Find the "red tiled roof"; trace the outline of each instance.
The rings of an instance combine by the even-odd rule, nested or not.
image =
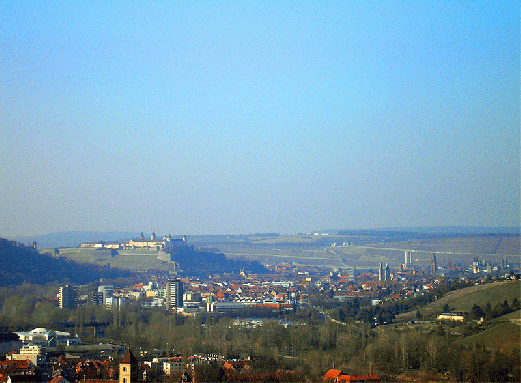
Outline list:
[[[137,360],[136,359],[130,350],[129,349],[123,358],[120,363],[129,364],[137,364]]]
[[[56,376],[56,377],[49,381],[49,383],[58,383],[62,381],[63,380],[67,381],[64,377],[60,376]]]
[[[374,375],[358,375],[360,376],[352,375],[348,375],[344,373],[340,370],[330,369],[323,378],[324,381],[345,382],[362,382],[366,383],[371,382],[379,382],[380,378]]]
[[[361,376],[347,375],[343,374],[338,377],[338,382],[376,382],[380,381],[380,378],[376,376],[372,375],[359,375]]]
[[[93,379],[87,379],[80,381],[83,383],[119,383],[119,380],[111,380]]]
[[[9,360],[5,361],[0,361],[0,368],[12,370],[11,371],[27,370],[30,368],[31,364],[30,360]]]
[[[335,379],[342,373],[341,370],[331,369],[325,374],[324,378]]]

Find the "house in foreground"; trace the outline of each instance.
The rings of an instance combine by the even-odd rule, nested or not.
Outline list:
[[[327,372],[323,378],[323,382],[338,383],[348,382],[351,383],[365,383],[380,382],[380,378],[374,375],[349,375],[339,370],[332,368]]]

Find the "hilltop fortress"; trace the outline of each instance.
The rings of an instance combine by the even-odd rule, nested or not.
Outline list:
[[[140,238],[132,239],[128,242],[114,242],[110,243],[102,241],[96,242],[83,243],[79,246],[82,248],[107,249],[149,249],[169,251],[186,246],[186,235],[179,239],[172,238],[170,234],[166,235],[160,240],[156,237],[155,231],[152,233],[149,240],[145,238],[142,231]]]
[[[125,269],[144,270],[154,269],[168,271],[180,271],[180,267],[178,261],[179,256],[186,251],[191,250],[188,245],[186,235],[179,238],[174,238],[169,234],[159,238],[154,232],[146,239],[142,232],[139,238],[131,239],[127,242],[121,241],[109,242],[101,241],[80,243],[79,247],[71,248],[64,248],[46,249],[41,252],[51,253],[53,256],[64,257],[77,261]]]
[[[229,259],[217,249],[195,249],[193,245],[188,244],[186,236],[179,238],[173,238],[170,234],[158,238],[154,232],[146,239],[142,232],[139,238],[124,241],[106,242],[102,241],[82,243],[75,247],[43,249],[40,253],[47,253],[55,257],[61,257],[81,263],[87,263],[112,268],[131,270],[143,272],[159,271],[173,273],[185,273],[196,275],[245,270],[254,273],[263,273],[267,271],[259,262]]]

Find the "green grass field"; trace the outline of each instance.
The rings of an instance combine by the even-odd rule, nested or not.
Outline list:
[[[441,309],[446,304],[458,311],[470,312],[474,304],[484,308],[489,301],[492,307],[499,303],[503,303],[505,299],[510,305],[515,297],[521,300],[521,281],[508,281],[474,286],[460,290],[454,291],[448,294],[444,297],[433,303],[431,307],[437,307]]]

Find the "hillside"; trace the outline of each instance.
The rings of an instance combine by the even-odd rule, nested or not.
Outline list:
[[[521,327],[519,324],[511,322],[504,322],[483,331],[477,334],[466,337],[455,341],[456,344],[466,345],[479,344],[483,344],[486,348],[500,351],[509,355],[516,349],[519,349],[521,342]]]
[[[138,271],[156,270],[168,272],[169,271],[175,271],[175,264],[163,261],[158,258],[158,251],[145,249],[132,251],[103,249],[75,248],[61,248],[57,250],[59,258],[71,260],[81,263],[94,264],[100,266],[109,266],[112,268],[117,268]]]
[[[5,239],[0,239],[0,286],[16,285],[26,282],[36,284],[45,284],[49,282],[69,282],[79,284],[86,284],[97,280],[100,278],[111,278],[128,277],[132,274],[127,271],[92,265],[81,265],[73,261],[53,257],[49,255],[38,253],[36,249],[21,244],[14,241],[10,241]]]
[[[457,311],[469,312],[474,304],[484,307],[489,303],[494,306],[506,300],[510,303],[515,298],[519,299],[521,292],[521,281],[515,281],[499,282],[473,286],[460,290],[452,291],[444,297],[433,303],[431,307],[436,308],[441,308],[446,304]]]
[[[441,313],[443,308],[446,304],[454,311],[470,312],[474,304],[484,308],[488,302],[493,307],[506,301],[510,304],[514,298],[520,299],[521,289],[521,280],[515,281],[497,282],[477,285],[449,292],[447,295],[427,305],[420,310],[423,316],[433,315],[437,315]],[[416,311],[402,314],[397,316],[397,320],[412,320]]]

